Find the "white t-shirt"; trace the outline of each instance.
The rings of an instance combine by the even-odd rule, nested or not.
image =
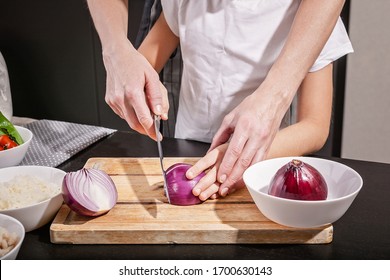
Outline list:
[[[263,81],[280,52],[284,44],[301,0],[162,0],[163,11],[167,22],[174,34],[179,37],[183,60],[183,70],[178,112],[175,133],[176,138],[196,140],[206,142],[211,142],[214,135],[220,126],[224,116],[234,109],[244,98],[253,93]],[[310,71],[318,70],[344,55],[353,51],[349,38],[340,18],[330,38]]]

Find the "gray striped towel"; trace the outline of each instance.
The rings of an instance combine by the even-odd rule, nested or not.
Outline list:
[[[26,155],[20,165],[37,165],[55,167],[59,165],[77,153],[100,139],[113,133],[115,130],[102,127],[58,121],[48,120],[45,119],[32,122],[25,125],[24,126],[32,131],[33,137]]]

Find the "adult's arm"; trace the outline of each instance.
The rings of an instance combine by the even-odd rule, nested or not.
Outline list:
[[[269,72],[265,80],[256,91],[224,118],[223,123],[213,139],[210,150],[229,141],[228,149],[223,159],[217,174],[217,178],[221,184],[219,192],[222,196],[226,195],[230,187],[241,178],[245,169],[252,164],[266,158],[284,115],[290,105],[299,86],[320,53],[328,39],[337,21],[345,1],[341,0],[302,0],[293,23],[285,45],[276,61]]]
[[[296,123],[279,130],[274,139],[266,158],[272,158],[289,156],[304,155],[310,154],[319,150],[323,147],[328,137],[329,133],[331,119],[332,107],[333,79],[333,64],[330,64],[315,72],[308,73],[302,83],[298,92],[297,111],[297,118]]]
[[[154,114],[161,115],[162,119],[167,119],[168,105],[167,93],[160,88],[160,83],[158,74],[149,63],[133,46],[127,37],[128,17],[128,0],[87,0],[90,12],[92,17],[102,45],[103,59],[107,74],[106,89],[105,99],[107,103],[117,115],[126,120],[130,127],[140,133],[148,135],[155,139],[156,135],[154,130],[151,110]]]

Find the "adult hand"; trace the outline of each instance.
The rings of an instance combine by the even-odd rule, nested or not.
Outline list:
[[[287,103],[277,94],[272,94],[261,89],[261,87],[241,102],[233,111],[226,115],[220,128],[215,135],[210,147],[209,152],[218,147],[223,143],[229,142],[226,152],[218,169],[217,178],[220,183],[219,194],[224,197],[229,193],[229,189],[242,179],[242,175],[247,168],[254,163],[263,160],[266,156],[273,140],[279,128],[282,119],[288,107],[289,101]]]
[[[160,81],[157,73],[143,56],[138,52],[134,48],[129,42],[125,47],[111,54],[103,53],[103,59],[107,74],[106,93],[105,99],[107,103],[117,115],[126,120],[131,128],[140,133],[145,134],[156,140],[155,130],[154,130],[152,113],[159,115],[165,120],[167,119],[169,106],[167,91]]]
[[[162,119],[167,119],[168,105],[167,93],[165,89],[159,81],[159,77],[157,73],[146,59],[135,49],[127,38],[128,22],[128,0],[87,0],[89,9],[102,44],[103,56],[103,61],[106,69],[107,75],[105,100],[118,116],[126,120],[131,128],[156,140],[155,130],[154,132],[152,114],[161,115]]]

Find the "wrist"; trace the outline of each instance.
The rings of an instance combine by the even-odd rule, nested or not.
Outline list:
[[[286,111],[290,105],[296,93],[300,83],[300,78],[298,83],[296,83],[297,78],[289,74],[284,74],[281,72],[272,68],[263,82],[256,90],[253,95],[257,96],[263,100],[269,100],[270,105],[271,104],[275,111]]]
[[[102,43],[102,53],[104,58],[120,57],[120,56],[124,55],[128,55],[129,53],[136,52],[135,48],[133,46],[130,41],[126,38],[121,39],[113,40],[109,43],[105,44]]]
[[[121,52],[128,51],[134,48],[128,38],[123,36],[117,36],[106,40],[102,40],[102,50],[104,54],[110,55]]]

